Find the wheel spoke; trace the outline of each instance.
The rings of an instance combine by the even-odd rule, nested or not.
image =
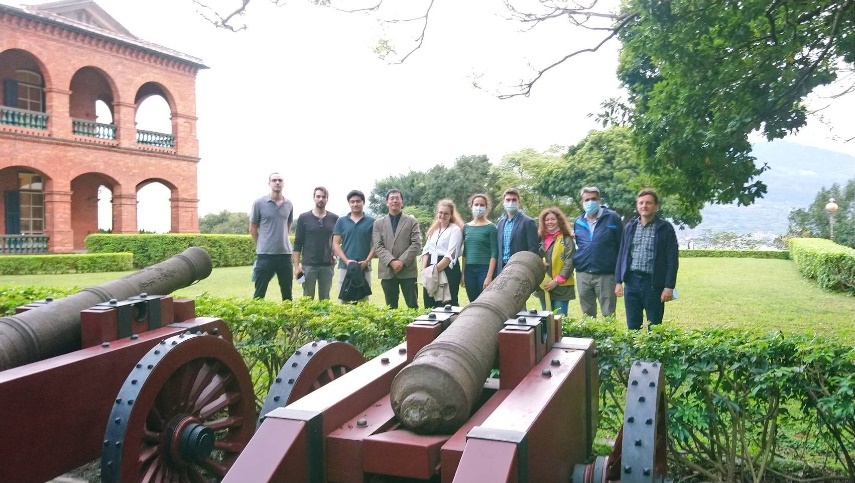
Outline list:
[[[211,381],[217,374],[217,368],[211,363],[205,360],[198,369],[195,376],[192,388],[188,394],[187,397],[188,408],[197,402],[202,391],[209,385]]]
[[[207,483],[207,480],[197,467],[188,467],[187,471],[188,479],[191,483]]]
[[[154,446],[148,446],[140,452],[139,458],[139,462],[143,465],[152,460],[160,456],[161,448],[159,444]]]
[[[163,433],[159,432],[153,431],[146,427],[144,428],[143,441],[145,443],[156,443],[160,442]]]
[[[221,410],[241,400],[241,394],[237,392],[230,392],[228,393],[224,393],[205,407],[200,410],[198,417],[203,420],[211,416]]]
[[[245,421],[244,417],[235,416],[231,416],[211,421],[205,423],[206,426],[216,432],[217,431],[230,428],[239,427],[243,425]]]
[[[240,442],[222,441],[218,441],[214,443],[214,448],[231,453],[237,453],[241,451],[246,446]]]
[[[234,380],[232,374],[222,375],[218,374],[208,385],[194,402],[191,412],[195,414],[201,410],[213,400],[220,399],[226,388],[230,386]],[[208,416],[198,416],[203,419]]]

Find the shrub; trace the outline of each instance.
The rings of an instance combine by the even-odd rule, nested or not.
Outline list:
[[[269,389],[270,384],[284,364],[297,348],[310,341],[320,339],[333,339],[350,342],[369,360],[403,341],[406,326],[418,315],[418,311],[407,309],[392,310],[368,304],[347,305],[304,298],[289,301],[275,302],[258,299],[219,298],[203,295],[196,299],[196,310],[198,315],[221,318],[228,324],[234,335],[235,345],[243,356],[252,375],[257,399],[260,406]]]
[[[61,289],[31,286],[0,286],[0,316],[6,316],[14,314],[17,307],[39,300],[43,300],[48,297],[59,298],[69,295],[78,291],[77,289],[71,289],[67,290]]]
[[[798,471],[812,470],[827,474],[845,472],[849,478],[855,477],[851,448],[855,448],[855,374],[855,351],[834,340],[729,329],[685,331],[659,326],[650,333],[618,329],[613,321],[586,320],[581,322],[569,320],[564,323],[565,334],[592,338],[597,342],[601,384],[601,431],[614,436],[623,421],[625,389],[631,362],[638,359],[658,360],[663,363],[668,386],[665,393],[668,405],[669,456],[677,474],[700,476],[703,481],[761,481],[772,472],[790,473],[793,468],[782,468],[779,456],[805,462]]]
[[[92,234],[86,237],[86,248],[93,253],[115,252],[120,251],[133,253],[133,262],[135,267],[140,268],[153,265],[182,252],[190,246],[197,246],[206,249],[211,256],[214,267],[243,266],[252,265],[255,257],[255,247],[250,235],[187,234],[142,234],[138,235]]]
[[[836,244],[830,240],[815,238],[794,238],[789,240],[791,255],[803,277],[816,281],[820,287],[829,290],[855,294],[855,249]]]
[[[61,254],[39,255],[5,255],[0,258],[0,275],[55,274],[127,271],[133,269],[133,253],[99,253],[97,254]]]
[[[726,258],[747,258],[770,259],[790,259],[790,255],[788,251],[784,250],[734,250],[712,249],[684,249],[679,252],[680,257],[692,258],[697,257]]]

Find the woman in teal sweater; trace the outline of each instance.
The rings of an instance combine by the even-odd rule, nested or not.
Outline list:
[[[472,212],[472,220],[464,226],[463,271],[461,282],[464,286],[470,302],[475,300],[492,281],[496,266],[498,253],[496,225],[487,219],[490,206],[490,198],[485,194],[474,194],[467,200]]]

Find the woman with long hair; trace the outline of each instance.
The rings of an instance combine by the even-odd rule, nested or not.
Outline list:
[[[474,301],[492,281],[495,271],[498,253],[497,227],[486,217],[490,210],[491,202],[488,195],[478,193],[469,197],[468,204],[472,213],[472,220],[463,227],[463,256],[461,260],[463,268],[463,275],[461,283],[465,287],[469,302]]]
[[[425,308],[440,307],[446,304],[459,305],[458,298],[461,270],[457,262],[461,252],[463,224],[452,200],[444,199],[438,202],[436,206],[436,218],[427,232],[427,241],[422,255],[423,279],[424,291],[423,295]],[[428,290],[428,285],[425,281],[426,272],[435,265],[437,278],[443,273],[447,279],[447,292],[441,296],[442,291],[431,294]]]
[[[546,268],[546,275],[542,284],[535,294],[540,300],[542,308],[546,310],[551,310],[557,314],[567,315],[569,300],[575,299],[575,284],[573,256],[576,250],[574,236],[567,219],[563,212],[558,207],[549,207],[540,212],[538,232],[540,239],[540,247]],[[547,306],[547,299],[551,303]]]

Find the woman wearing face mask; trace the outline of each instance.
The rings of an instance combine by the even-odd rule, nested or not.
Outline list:
[[[539,217],[539,229],[541,254],[544,258],[546,269],[546,275],[544,281],[534,294],[540,299],[542,308],[546,310],[552,310],[555,314],[567,315],[569,300],[575,299],[575,287],[573,255],[576,249],[573,235],[570,229],[568,221],[563,212],[558,207],[551,207],[542,211]],[[551,305],[547,307],[547,297]]]
[[[459,305],[458,296],[461,277],[461,269],[457,262],[460,255],[463,238],[462,229],[463,224],[452,200],[444,199],[437,203],[435,220],[427,232],[427,239],[422,258],[424,294],[424,304],[426,308],[441,307],[446,304]],[[435,265],[437,276],[441,271],[447,279],[448,296],[441,296],[436,293],[431,294],[428,289],[429,285],[425,280],[425,272]]]
[[[474,194],[469,198],[468,203],[472,213],[472,220],[464,226],[463,233],[464,242],[462,263],[463,267],[463,277],[460,283],[465,286],[467,296],[470,302],[475,300],[492,281],[496,267],[498,251],[497,234],[497,226],[486,218],[490,208],[490,198],[485,194]]]

